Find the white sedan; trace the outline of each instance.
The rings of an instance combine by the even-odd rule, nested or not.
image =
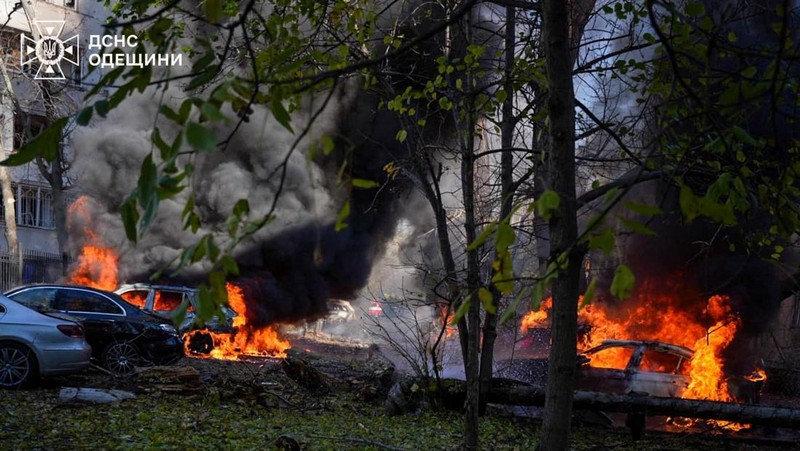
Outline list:
[[[0,388],[16,388],[24,386],[39,377],[66,374],[81,371],[89,365],[92,349],[86,341],[83,327],[73,319],[58,313],[40,313],[9,299],[0,295]]]

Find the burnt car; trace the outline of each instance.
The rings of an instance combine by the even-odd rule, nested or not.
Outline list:
[[[576,389],[586,391],[614,393],[637,393],[660,397],[681,397],[691,381],[689,373],[693,350],[683,346],[655,341],[637,340],[605,340],[599,345],[581,353],[577,357]],[[501,375],[541,385],[547,377],[547,358],[533,358],[510,362],[500,370]],[[727,379],[730,395],[741,402],[758,402],[759,395],[763,382],[751,380],[743,377],[732,376]]]
[[[83,327],[78,323],[67,316],[56,313],[41,313],[0,295],[0,388],[17,388],[25,386],[40,376],[49,376],[67,374],[81,371],[89,366],[92,349],[86,341]]]
[[[171,364],[184,356],[183,343],[176,329],[169,320],[142,310],[113,293],[88,287],[50,284],[17,287],[4,295],[21,304],[42,312],[61,312],[80,320],[85,330],[86,340],[92,347],[92,356],[108,369],[116,374],[128,374],[134,371],[137,366]]]
[[[637,392],[660,397],[680,397],[689,384],[689,363],[694,353],[691,349],[682,346],[654,341],[620,340],[606,340],[601,344],[580,354],[578,360],[580,365],[577,377],[577,385],[580,390],[619,393]]]
[[[154,313],[165,318],[171,319],[175,311],[183,305],[186,309],[186,314],[182,322],[178,326],[179,332],[184,333],[192,328],[196,313],[198,290],[195,288],[184,286],[141,283],[121,285],[115,292],[127,301],[141,308],[146,311]],[[233,319],[238,314],[225,305],[220,307],[225,314],[225,318],[213,317],[204,323],[204,328],[217,332],[231,332]]]

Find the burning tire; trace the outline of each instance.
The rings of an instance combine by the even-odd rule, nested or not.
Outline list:
[[[210,354],[214,347],[213,337],[207,333],[199,332],[201,333],[196,333],[191,336],[187,345],[188,350],[193,353],[200,354]]]
[[[128,342],[116,342],[108,345],[102,353],[102,363],[108,370],[118,375],[126,375],[132,373],[141,360],[140,352],[136,347]]]
[[[36,359],[32,352],[25,346],[9,342],[0,343],[0,387],[13,389],[22,387],[30,383],[38,375],[37,363]]]

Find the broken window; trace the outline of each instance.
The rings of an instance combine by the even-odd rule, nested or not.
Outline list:
[[[169,312],[174,310],[179,307],[184,300],[184,293],[179,292],[160,290],[156,292],[154,306],[153,310],[158,311],[165,311]],[[188,300],[186,300],[187,304]]]
[[[656,372],[674,374],[684,374],[686,369],[687,365],[683,365],[684,361],[680,356],[670,353],[653,350],[646,350],[643,355],[640,367],[640,371]]]

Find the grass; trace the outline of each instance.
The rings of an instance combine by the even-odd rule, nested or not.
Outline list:
[[[100,374],[93,374],[54,379],[37,388],[17,391],[0,391],[0,449],[19,450],[102,449],[222,450],[276,449],[276,439],[289,435],[307,450],[376,449],[384,447],[411,450],[458,450],[462,435],[462,416],[455,412],[425,412],[400,416],[385,416],[380,398],[367,401],[352,393],[318,396],[305,393],[285,379],[277,368],[237,371],[239,367],[229,366],[215,369],[204,389],[188,394],[162,392],[157,385],[127,381],[127,388],[137,392],[137,398],[114,404],[71,406],[60,405],[57,401],[60,386],[110,386],[119,384]],[[573,431],[572,450],[744,450],[775,449],[775,445],[763,446],[734,440],[728,437],[651,433],[641,440],[633,442],[626,430],[583,426],[574,426]],[[530,450],[535,448],[540,423],[532,419],[490,414],[481,421],[480,441],[482,449],[501,450]],[[265,387],[278,396],[266,393]]]

